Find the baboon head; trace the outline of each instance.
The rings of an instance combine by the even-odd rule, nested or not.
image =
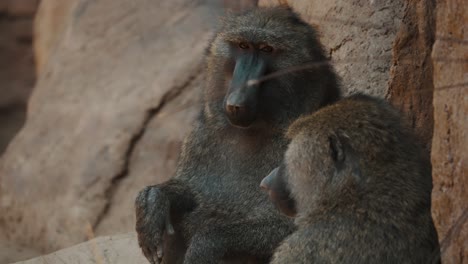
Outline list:
[[[322,198],[329,194],[335,197],[341,195],[342,188],[348,184],[352,185],[358,180],[361,175],[359,168],[359,162],[356,154],[349,146],[345,138],[332,133],[330,135],[309,133],[310,131],[301,132],[295,135],[285,155],[285,159],[283,163],[262,180],[260,187],[268,192],[270,199],[281,212],[290,217],[295,217],[297,213],[296,200],[301,213],[307,212],[319,203],[323,201]]]
[[[310,120],[306,126],[302,127],[300,132],[292,137],[292,141],[285,155],[284,171],[288,178],[288,183],[289,187],[292,191],[289,196],[297,202],[298,211],[303,215],[311,214],[314,210],[321,211],[331,208],[337,205],[347,204],[351,204],[358,195],[357,193],[363,181],[363,175],[361,171],[360,156],[352,147],[346,135],[334,130],[325,131],[312,127],[320,124]]]
[[[405,211],[411,212],[430,201],[431,180],[430,165],[423,157],[422,149],[400,117],[398,111],[382,100],[363,95],[354,95],[319,110],[311,115],[298,119],[289,127],[287,135],[291,140],[281,166],[264,179],[262,183],[270,192],[270,197],[282,211],[288,214],[284,201],[294,199],[298,215],[315,215],[332,210],[360,210],[379,212],[384,208],[395,215]]]
[[[339,95],[337,81],[332,69],[326,62],[326,58],[316,32],[312,27],[302,20],[290,9],[286,7],[277,7],[273,8],[261,8],[239,15],[227,16],[224,20],[221,28],[214,38],[209,48],[207,61],[208,73],[207,79],[208,83],[205,95],[205,111],[208,115],[215,116],[222,116],[232,124],[237,127],[247,128],[256,124],[286,124],[304,112],[311,112],[328,103],[335,100]],[[316,66],[298,71],[293,69],[315,62],[319,62]],[[274,78],[266,78],[273,73],[277,73]],[[224,115],[217,115],[216,111]]]

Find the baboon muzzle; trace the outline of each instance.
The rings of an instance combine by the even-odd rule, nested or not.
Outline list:
[[[232,79],[225,104],[225,108],[226,114],[231,124],[241,127],[249,127],[255,120],[257,116],[257,103],[259,91],[259,83],[248,85],[249,80],[258,80],[265,72],[265,62],[255,54],[252,53],[243,55],[237,59],[234,70]]]
[[[290,217],[294,217],[297,213],[296,209],[295,200],[293,199],[285,181],[284,176],[280,176],[285,172],[280,171],[280,169],[280,167],[276,168],[268,175],[261,181],[260,186],[263,190],[267,191],[270,199],[279,210],[284,214]],[[284,170],[284,166],[281,169]]]

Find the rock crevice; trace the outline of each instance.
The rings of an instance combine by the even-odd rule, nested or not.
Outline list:
[[[118,174],[115,175],[111,180],[111,184],[105,192],[106,193],[107,201],[104,208],[98,215],[96,220],[92,226],[95,228],[101,223],[102,219],[106,217],[109,210],[112,205],[111,202],[118,186],[124,178],[128,177],[131,167],[131,160],[135,149],[147,130],[150,123],[158,113],[160,113],[167,104],[169,104],[179,96],[192,85],[194,81],[201,73],[201,64],[194,73],[190,75],[182,85],[170,88],[162,97],[158,105],[147,110],[145,116],[141,125],[133,136],[131,137],[124,155],[124,161],[123,166]]]

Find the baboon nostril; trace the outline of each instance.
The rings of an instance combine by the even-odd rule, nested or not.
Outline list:
[[[234,116],[242,115],[247,112],[247,107],[238,105],[231,105],[227,104],[226,107],[227,112],[231,115],[236,115]]]

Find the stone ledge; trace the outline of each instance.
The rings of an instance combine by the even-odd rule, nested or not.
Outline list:
[[[140,264],[146,264],[148,263],[139,248],[136,238],[136,234],[132,232],[124,234],[104,237],[99,237],[77,245],[57,251],[53,253],[28,260],[20,262],[16,262],[16,264],[61,264],[65,263],[70,264],[88,263],[105,264],[126,264],[131,263]]]

